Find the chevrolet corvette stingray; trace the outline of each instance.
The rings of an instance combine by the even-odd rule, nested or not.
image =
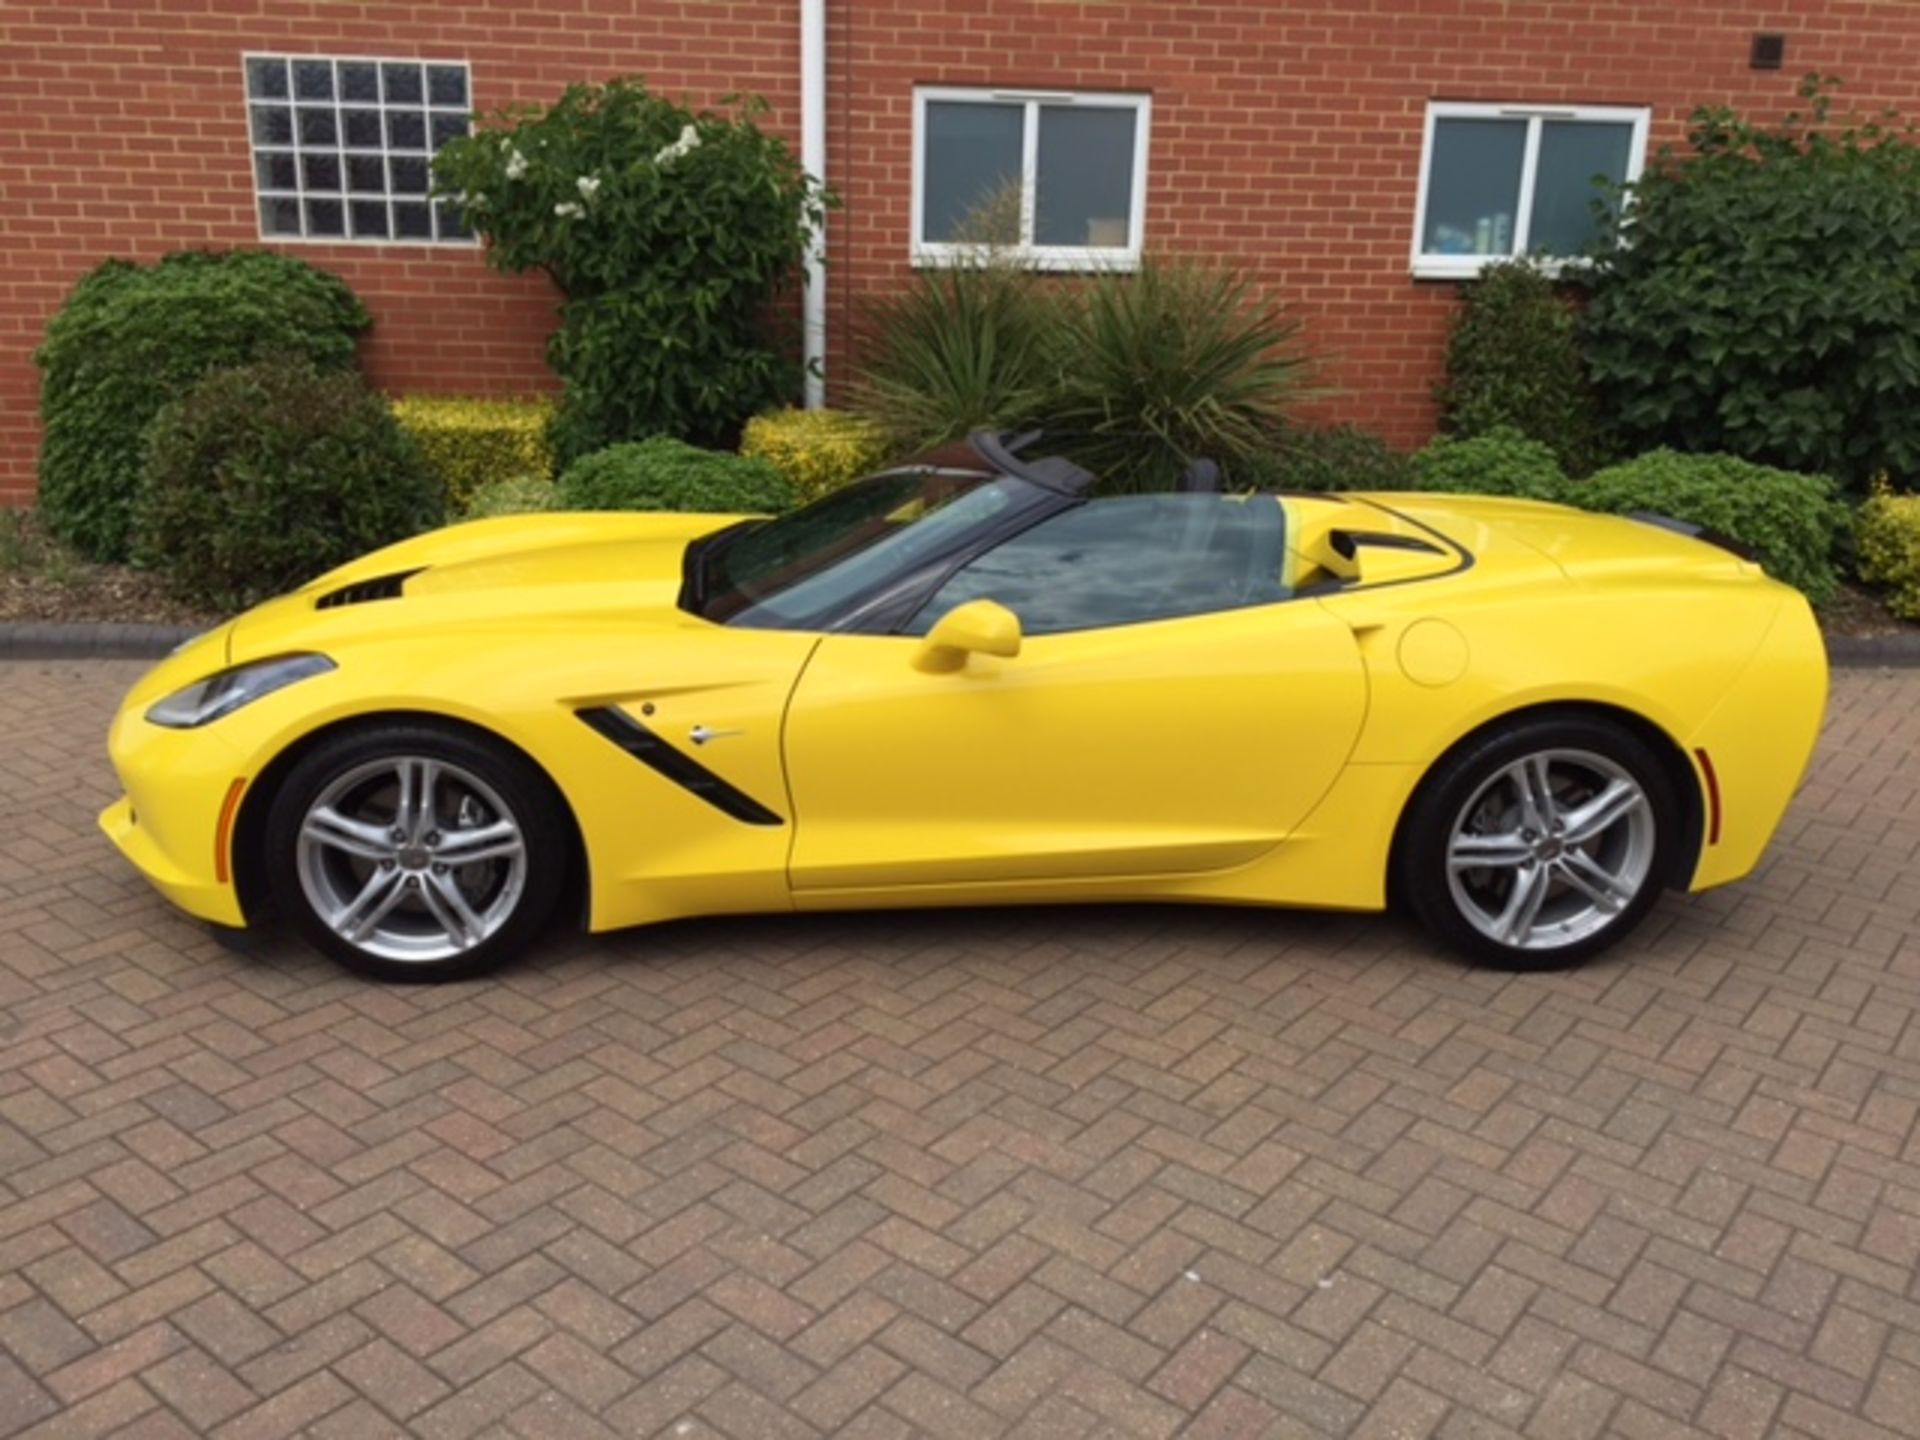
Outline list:
[[[1495,965],[1571,964],[1626,936],[1665,889],[1698,891],[1745,877],[1758,861],[1808,764],[1827,694],[1825,653],[1806,602],[1727,544],[1658,517],[1606,517],[1534,502],[1432,494],[1230,493],[1203,462],[1174,493],[1106,495],[1086,471],[1035,441],[980,436],[964,462],[917,464],[872,476],[782,517],[555,512],[464,523],[375,552],[191,641],[136,684],[111,727],[110,753],[126,794],[100,820],[122,852],[178,907],[224,927],[278,913],[339,961],[386,979],[447,979],[516,955],[560,912],[596,931],[717,912],[1160,899],[1374,911],[1397,901],[1449,945]]]

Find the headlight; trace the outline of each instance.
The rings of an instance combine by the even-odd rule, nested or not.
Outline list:
[[[171,728],[194,728],[216,720],[266,695],[301,680],[336,669],[334,662],[320,654],[304,653],[274,657],[233,667],[202,679],[159,701],[146,712],[147,721]]]

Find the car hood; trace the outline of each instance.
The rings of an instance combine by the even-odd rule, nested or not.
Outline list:
[[[575,632],[604,623],[633,628],[704,626],[676,607],[689,543],[748,517],[711,514],[560,513],[516,516],[470,522],[411,538],[360,558],[239,616],[227,633],[227,660],[235,663],[296,649],[320,649],[422,630],[502,636],[511,631],[536,636],[549,627]]]

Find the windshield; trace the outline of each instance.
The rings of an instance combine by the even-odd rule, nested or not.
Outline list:
[[[844,488],[786,516],[723,533],[707,550],[692,557],[690,608],[706,619],[748,627],[793,628],[809,625],[859,595],[878,592],[943,552],[958,547],[993,519],[1019,503],[1033,488],[1013,478],[944,470],[914,470],[879,475]]]

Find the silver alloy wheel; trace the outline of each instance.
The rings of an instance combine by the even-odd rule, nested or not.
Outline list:
[[[333,779],[312,802],[302,820],[296,848],[298,877],[307,901],[324,924],[362,952],[388,961],[431,962],[463,954],[497,933],[512,915],[525,888],[528,860],[520,825],[496,791],[466,768],[428,756],[402,755],[366,762]]]
[[[1552,749],[1532,753],[1505,766],[1480,786],[1461,809],[1450,830],[1447,847],[1448,884],[1456,907],[1478,931],[1500,944],[1523,950],[1548,951],[1576,943],[1607,927],[1635,900],[1649,879],[1656,849],[1656,822],[1650,801],[1638,781],[1618,763],[1586,750]]]

